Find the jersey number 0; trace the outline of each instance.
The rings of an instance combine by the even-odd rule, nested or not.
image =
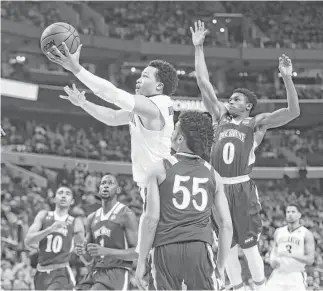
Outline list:
[[[208,182],[210,178],[201,178],[193,177],[193,185],[191,191],[185,186],[185,182],[188,182],[192,177],[186,176],[175,175],[173,190],[173,195],[181,191],[183,195],[183,200],[180,202],[175,198],[172,199],[173,203],[176,208],[181,210],[185,209],[189,206],[191,202],[196,210],[200,211],[204,211],[207,205],[208,201],[208,195],[205,189],[199,186]],[[200,205],[196,202],[195,196],[199,194],[201,195],[201,201]],[[181,184],[184,183],[184,185]]]
[[[235,153],[235,147],[233,143],[229,142],[225,144],[223,148],[223,159],[226,165],[227,163],[228,165],[232,163],[234,159]]]

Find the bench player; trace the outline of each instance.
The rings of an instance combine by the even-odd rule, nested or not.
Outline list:
[[[77,245],[76,250],[77,254],[81,256],[82,261],[92,265],[91,271],[80,284],[79,290],[127,290],[129,281],[129,270],[131,269],[133,261],[137,258],[135,248],[137,241],[137,219],[134,213],[126,206],[118,201],[117,197],[120,192],[119,182],[114,175],[106,175],[101,179],[99,194],[102,200],[102,207],[88,216],[86,231],[87,235],[86,246],[82,244]]]
[[[315,247],[314,235],[306,228],[300,224],[301,213],[297,204],[289,203],[286,209],[286,217],[287,225],[279,228],[275,231],[274,238],[274,246],[270,258],[270,263],[273,269],[274,269],[266,285],[265,290],[290,291],[295,290],[297,291],[306,290],[306,280],[305,265],[309,266],[314,263]]]
[[[213,122],[218,124],[215,136],[215,140],[211,152],[211,164],[223,179],[225,191],[228,199],[234,231],[232,247],[227,263],[226,270],[231,283],[235,289],[244,289],[241,274],[241,267],[238,257],[238,244],[242,249],[247,259],[252,278],[257,289],[265,283],[264,264],[259,252],[257,244],[262,230],[262,225],[259,213],[261,207],[256,186],[249,176],[255,161],[255,150],[261,142],[267,129],[279,127],[288,123],[300,115],[298,96],[292,80],[292,64],[290,59],[284,55],[279,59],[279,70],[282,76],[286,89],[288,106],[270,113],[262,113],[250,118],[250,111],[255,108],[257,101],[256,95],[247,89],[236,89],[230,98],[228,104],[219,101],[210,82],[203,51],[203,44],[207,31],[204,27],[204,22],[195,23],[195,29],[191,28],[193,43],[195,47],[195,66],[198,84],[201,91],[203,101],[205,106],[212,116]]]
[[[25,238],[25,244],[27,248],[39,243],[39,251],[37,269],[34,279],[35,290],[73,290],[75,283],[75,279],[69,264],[72,248],[73,250],[73,238],[75,238],[75,243],[81,243],[84,239],[84,227],[81,221],[73,217],[68,214],[71,205],[74,203],[73,194],[70,188],[66,187],[61,187],[56,191],[55,198],[56,207],[54,211],[48,211],[42,210],[38,213],[28,231]]]
[[[140,287],[144,288],[145,263],[152,246],[152,274],[155,290],[217,290],[220,281],[215,274],[215,267],[223,276],[225,260],[229,252],[232,238],[232,224],[228,204],[219,175],[215,171],[210,164],[203,160],[200,156],[204,154],[209,143],[213,138],[213,128],[211,118],[204,113],[198,112],[186,112],[181,114],[173,135],[172,146],[177,153],[171,157],[157,163],[148,179],[146,192],[147,196],[142,222],[141,237],[139,247],[139,254],[136,277]],[[218,258],[216,268],[215,266],[212,249],[213,237],[211,218],[213,206],[220,229]]]

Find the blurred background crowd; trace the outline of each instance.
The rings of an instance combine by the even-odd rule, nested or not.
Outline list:
[[[101,2],[97,1],[47,2],[20,2],[2,1],[1,18],[43,29],[50,24],[64,20],[65,13],[69,11],[71,15],[78,19],[76,30],[82,35],[94,35],[108,37],[112,39],[133,40],[155,43],[167,43],[177,45],[192,45],[189,27],[198,19],[204,20],[210,32],[210,36],[206,38],[205,45],[223,48],[251,47],[264,48],[323,49],[322,18],[323,2],[313,2],[309,5],[305,2],[260,2],[255,5],[253,2],[207,2],[203,1],[191,2],[189,6],[183,2],[167,2],[153,1],[149,2],[131,1],[115,1]],[[282,85],[282,80],[276,76],[278,64],[267,69],[255,68],[246,62],[242,68],[229,70],[224,73],[227,80],[225,86],[216,86],[219,96],[226,97],[231,93],[233,88],[242,87],[250,88],[262,99],[277,99],[285,98],[285,91]],[[32,74],[37,70],[63,73],[63,69],[44,58],[36,57],[27,52],[18,54],[9,53],[2,56],[2,75],[12,78],[34,81]],[[294,73],[300,99],[323,99],[323,70],[310,70],[294,63],[295,71]],[[190,66],[184,66],[177,71],[181,80],[175,96],[182,96],[199,97],[200,93],[195,81],[194,68]],[[115,81],[118,86],[129,91],[133,91],[135,82],[141,69],[135,66],[130,66],[118,71],[115,77]],[[99,61],[93,61],[87,66],[102,77],[106,72],[106,65]],[[48,84],[48,78],[37,76],[35,81]],[[156,14],[159,18],[156,22]]]
[[[66,103],[56,104],[57,88],[76,81],[64,69],[48,61],[40,52],[37,38],[37,52],[31,47],[35,38],[18,36],[16,32],[11,34],[9,27],[27,28],[39,38],[41,30],[55,22],[61,21],[73,24],[82,38],[94,39],[99,36],[110,41],[130,41],[129,46],[166,44],[175,50],[192,51],[189,61],[182,59],[178,60],[170,54],[159,57],[174,62],[180,81],[175,96],[180,96],[189,100],[200,100],[200,93],[195,80],[193,51],[189,28],[197,19],[203,19],[211,33],[204,44],[206,48],[231,50],[238,49],[258,48],[264,51],[264,60],[257,61],[212,59],[208,64],[211,80],[220,99],[228,97],[234,88],[245,87],[253,90],[266,105],[265,110],[272,111],[275,107],[270,99],[286,99],[285,89],[277,69],[278,60],[266,56],[272,48],[279,51],[293,49],[293,53],[307,52],[307,56],[323,49],[323,2],[254,2],[198,1],[192,2],[164,1],[113,1],[29,2],[1,1],[1,17],[7,28],[2,30],[1,73],[3,78],[38,84],[39,92],[36,103],[2,96],[1,127],[7,135],[1,137],[1,153],[22,154],[32,154],[43,157],[75,159],[75,167],[68,167],[66,163],[59,168],[44,167],[41,163],[33,162],[19,167],[9,162],[1,162],[1,290],[32,290],[37,256],[37,250],[26,250],[23,243],[24,236],[38,211],[42,209],[52,210],[54,193],[59,185],[72,185],[76,202],[70,214],[84,218],[99,207],[98,188],[103,172],[94,170],[87,165],[91,161],[106,162],[108,172],[112,161],[130,163],[130,134],[127,126],[113,128],[102,124],[74,109]],[[302,114],[297,125],[268,131],[264,140],[256,152],[256,167],[276,167],[280,170],[290,167],[298,168],[297,178],[289,176],[287,172],[282,179],[256,179],[263,208],[262,213],[264,228],[259,247],[265,262],[267,277],[270,273],[269,256],[273,243],[273,231],[284,224],[284,204],[297,199],[303,210],[302,223],[313,232],[316,242],[315,264],[307,269],[309,290],[318,290],[323,288],[323,178],[307,178],[307,167],[323,167],[323,123],[320,108],[323,98],[323,72],[320,58],[315,62],[296,59],[291,55],[294,67],[293,78],[301,103]],[[135,81],[150,58],[145,55],[122,54],[117,60],[100,57],[101,52],[97,46],[97,51],[85,53],[82,65],[93,73],[110,80],[119,87],[133,93]],[[120,173],[118,177],[122,189],[119,200],[127,204],[139,218],[142,208],[142,201],[130,174]],[[87,269],[74,254],[71,264],[78,282],[86,273]],[[251,288],[250,274],[243,268],[245,283]],[[46,186],[42,186],[39,178],[32,178],[34,174],[46,181]],[[241,264],[246,264],[241,252]],[[132,279],[132,289],[136,288]]]

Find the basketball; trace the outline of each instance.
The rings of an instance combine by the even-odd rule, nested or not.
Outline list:
[[[74,27],[66,23],[60,22],[52,24],[45,29],[42,34],[40,41],[41,49],[43,52],[45,54],[52,51],[51,49],[54,45],[63,53],[62,41],[63,43],[64,41],[71,54],[75,53],[80,43],[80,38],[78,33]]]

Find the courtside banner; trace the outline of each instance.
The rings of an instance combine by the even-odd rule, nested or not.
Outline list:
[[[12,80],[6,79],[2,79],[1,77],[1,95],[4,96],[21,99],[32,101],[36,101],[38,98],[38,94],[39,86],[35,84],[28,83]]]

